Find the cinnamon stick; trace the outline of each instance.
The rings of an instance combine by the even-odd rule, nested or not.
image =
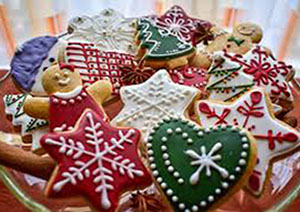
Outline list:
[[[28,152],[20,148],[13,146],[12,146],[1,141],[0,142],[0,164],[1,164],[9,168],[11,168],[21,172],[25,173],[47,180],[49,179],[56,165],[55,161],[52,158],[48,157],[42,157],[30,152]]]

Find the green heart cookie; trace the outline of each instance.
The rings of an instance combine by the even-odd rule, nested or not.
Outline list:
[[[254,164],[256,148],[252,143],[247,132],[227,125],[204,129],[193,123],[187,120],[172,118],[161,123],[152,131],[147,143],[150,166],[153,175],[171,203],[176,211],[202,211],[208,209],[222,198],[228,195],[228,191],[236,190],[236,185],[242,181],[246,181],[242,177],[251,173]]]

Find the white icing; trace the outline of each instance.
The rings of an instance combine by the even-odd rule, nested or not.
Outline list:
[[[177,202],[178,201],[178,197],[177,196],[173,196],[172,199],[173,202]]]
[[[118,132],[118,137],[114,137],[109,141],[104,141],[112,143],[109,146],[108,143],[104,144],[104,148],[100,151],[100,146],[103,142],[103,138],[102,124],[95,121],[91,113],[87,113],[85,117],[90,125],[85,127],[84,131],[85,141],[74,141],[73,139],[64,137],[64,133],[56,140],[49,138],[45,139],[45,143],[49,145],[59,146],[59,153],[65,155],[65,157],[72,157],[74,160],[74,166],[69,167],[68,171],[63,172],[62,175],[63,179],[55,183],[52,189],[57,192],[63,189],[64,186],[69,183],[76,185],[80,181],[93,176],[93,182],[96,186],[95,191],[101,193],[101,205],[103,209],[109,209],[111,206],[111,202],[108,196],[108,192],[114,189],[112,182],[114,182],[114,178],[112,176],[113,171],[118,172],[123,175],[126,175],[132,179],[136,176],[143,176],[144,174],[141,170],[135,169],[135,163],[119,154],[116,150],[124,150],[124,143],[133,144],[131,137],[135,134],[135,130],[130,130],[124,134],[120,129]],[[81,143],[86,142],[94,147],[94,151],[89,150]],[[86,162],[81,161],[81,155],[87,155],[92,158]],[[102,163],[104,162],[110,164],[111,168],[110,170]],[[93,170],[89,169],[96,164],[97,168]]]
[[[79,86],[77,87],[71,91],[69,92],[60,93],[60,92],[55,93],[54,96],[55,96],[62,99],[70,99],[76,97],[80,94],[82,90],[82,86]]]
[[[186,110],[198,93],[198,89],[173,83],[167,71],[163,69],[156,72],[152,77],[142,84],[122,87],[120,93],[122,101],[124,102],[124,106],[120,113],[112,120],[112,125],[129,126],[134,127],[141,130],[144,140],[149,136],[149,132],[156,123],[166,117],[177,115],[181,117],[184,116]],[[136,115],[139,115],[136,120],[129,120]],[[140,101],[140,105],[135,104]]]
[[[209,177],[211,176],[211,170],[209,169],[213,168],[218,171],[220,175],[224,178],[227,178],[229,174],[227,170],[219,166],[215,161],[217,161],[221,159],[221,155],[214,154],[222,148],[222,144],[220,143],[216,143],[211,149],[207,155],[206,151],[206,147],[205,146],[201,146],[201,155],[200,155],[196,152],[193,150],[189,149],[184,152],[194,160],[191,163],[192,166],[199,166],[197,170],[194,172],[190,178],[190,183],[193,185],[197,184],[199,180],[200,174],[205,167],[206,169],[206,176]]]
[[[257,191],[253,192],[258,195],[262,191],[266,176],[267,171],[269,167],[269,163],[271,159],[287,153],[293,150],[299,146],[300,134],[299,132],[290,127],[278,120],[273,118],[268,110],[268,106],[266,102],[266,98],[264,92],[262,88],[256,88],[249,92],[230,105],[219,104],[203,100],[204,101],[199,101],[198,105],[202,102],[206,102],[210,108],[215,110],[216,114],[222,114],[222,111],[226,108],[230,108],[231,111],[226,118],[227,124],[234,124],[234,118],[241,128],[245,122],[245,116],[238,112],[237,109],[240,106],[246,107],[245,101],[251,104],[251,98],[250,93],[257,92],[261,93],[262,97],[261,101],[254,106],[258,108],[263,108],[259,110],[265,114],[261,117],[249,116],[248,120],[245,127],[246,129],[254,125],[255,127],[254,129],[250,129],[251,134],[255,137],[257,135],[268,135],[268,131],[272,130],[273,137],[279,133],[282,135],[289,133],[295,134],[299,139],[295,142],[287,142],[283,140],[281,143],[274,139],[275,144],[275,148],[273,150],[269,148],[269,143],[267,139],[256,137],[257,145],[257,154],[259,159],[259,163],[255,167],[255,171],[260,173],[259,175],[255,175],[259,178],[259,188]],[[218,119],[214,117],[213,118],[209,118],[199,110],[199,107],[197,107],[197,114],[200,120],[201,124],[205,127],[211,126],[215,124]],[[248,149],[249,145],[245,143],[242,146],[243,149]],[[241,139],[246,142],[246,137]],[[240,132],[240,134],[245,134],[245,132]]]

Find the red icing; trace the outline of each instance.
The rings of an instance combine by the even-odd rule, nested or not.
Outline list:
[[[78,127],[74,131],[70,131],[61,133],[50,133],[43,136],[41,140],[41,144],[51,157],[55,159],[58,163],[58,167],[57,171],[48,185],[48,196],[54,196],[56,195],[61,197],[75,195],[83,195],[100,211],[114,212],[117,207],[118,201],[121,194],[127,190],[139,187],[145,187],[151,184],[151,178],[149,174],[138,156],[138,143],[140,139],[140,134],[138,130],[131,128],[126,129],[112,127],[104,121],[100,115],[90,110],[86,110],[81,116]],[[62,137],[66,143],[62,142]]]
[[[202,101],[199,105],[199,110],[204,113],[206,114],[210,114],[211,112],[210,108],[207,103],[203,102]]]
[[[78,119],[84,111],[85,109],[89,108],[101,115],[102,118],[106,116],[102,109],[99,106],[88,93],[85,88],[82,88],[81,92],[77,95],[76,96],[69,99],[65,99],[55,96],[55,94],[50,96],[49,123],[49,127],[51,132],[57,127],[61,127],[65,124],[66,126],[61,130],[65,131],[70,127],[74,127],[75,124]],[[62,104],[65,103],[67,104]]]
[[[162,16],[156,19],[157,23],[158,26],[167,28],[168,29],[175,35],[184,40],[188,42],[193,42],[194,46],[196,44],[194,36],[197,36],[197,28],[198,28],[200,24],[203,28],[208,29],[211,27],[211,23],[207,21],[202,20],[189,17],[182,8],[176,5],[172,7]]]
[[[260,92],[256,91],[254,92],[252,92],[250,96],[251,98],[251,100],[254,105],[259,104],[262,98],[262,94]]]
[[[75,69],[73,65],[62,63],[59,64],[61,70],[62,69],[67,69],[73,72],[74,72],[74,68]]]
[[[249,185],[252,190],[257,191],[258,191],[260,183],[260,177],[256,175],[260,175],[261,174],[256,171],[252,172],[254,173],[249,177]]]
[[[66,48],[66,62],[73,65],[79,71],[83,81],[84,85],[87,86],[99,80],[104,79],[109,79],[113,86],[113,95],[119,95],[119,90],[124,84],[122,77],[122,72],[119,67],[126,65],[129,66],[133,66],[134,56],[129,54],[114,52],[102,52],[91,43],[69,42]]]
[[[226,118],[229,114],[232,111],[228,108],[225,108],[222,113],[221,115],[216,114],[215,109],[211,109],[207,103],[201,102],[199,105],[199,110],[204,113],[207,114],[207,118],[217,117],[216,118],[218,119],[214,125],[223,124],[227,124]]]

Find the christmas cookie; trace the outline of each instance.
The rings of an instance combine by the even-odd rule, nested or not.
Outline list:
[[[238,34],[248,37],[252,38],[251,39],[252,43],[259,43],[261,40],[263,36],[262,28],[256,24],[249,22],[245,22],[247,23],[242,23],[235,26],[233,30],[233,34]]]
[[[182,116],[186,114],[191,104],[197,97],[199,93],[198,89],[192,87],[180,85],[173,82],[166,70],[158,70],[152,77],[142,84],[121,87],[120,97],[124,104],[124,107],[118,115],[112,120],[112,124],[120,126],[129,126],[134,127],[140,130],[143,136],[145,142],[151,130],[163,117],[175,115]]]
[[[135,61],[133,66],[125,65],[124,65],[120,67],[122,74],[121,72],[122,77],[121,78],[125,85],[130,85],[139,84],[144,82],[152,76],[155,72],[155,70],[154,69],[150,67],[146,67],[142,64],[138,65]]]
[[[55,37],[49,36],[43,36],[41,37],[37,37],[27,41],[18,48],[15,53],[10,64],[11,68],[11,72],[12,76],[16,83],[19,88],[24,91],[29,92],[33,95],[39,95],[45,96],[46,94],[43,88],[42,83],[42,77],[43,73],[47,68],[61,60],[59,53],[61,48],[64,46],[64,42]]]
[[[98,113],[103,118],[107,118],[102,107],[102,103],[111,95],[111,85],[109,81],[99,81],[86,88],[82,86],[82,83],[79,72],[75,70],[73,66],[64,64],[56,65],[49,68],[43,73],[42,80],[43,86],[49,97],[34,97],[26,99],[24,107],[24,111],[29,115],[36,118],[41,118],[49,120],[49,127],[51,132],[65,131],[72,129],[80,116],[85,109],[89,108]]]
[[[25,102],[27,98],[31,98],[29,94],[18,94],[14,95],[12,94],[8,94],[4,96],[3,101],[4,101],[5,113],[12,116],[12,124],[15,126],[21,126],[21,134],[22,136],[26,136],[31,135],[32,137],[32,150],[36,150],[40,147],[39,143],[40,137],[48,131],[48,123],[46,120],[33,118],[25,114],[23,109],[24,105]]]
[[[114,51],[124,53],[136,54],[135,33],[135,28],[134,19],[130,18],[126,18],[120,13],[112,9],[105,9],[98,14],[92,17],[84,16],[79,16],[74,18],[69,21],[68,29],[69,35],[65,39],[69,41],[84,41],[93,43],[103,51]]]
[[[238,126],[247,129],[257,141],[258,153],[257,163],[251,177],[248,182],[247,187],[253,194],[257,195],[261,194],[267,178],[267,174],[270,167],[270,161],[280,158],[289,153],[297,147],[299,146],[300,137],[300,133],[283,122],[280,121],[274,117],[272,110],[272,105],[270,99],[265,93],[262,88],[256,88],[243,95],[242,97],[238,99],[233,103],[229,104],[212,102],[208,100],[204,100],[197,102],[195,108],[197,117],[199,120],[202,126],[206,127],[227,124]]]
[[[83,195],[100,211],[114,212],[117,207],[119,199],[122,193],[128,190],[142,188],[151,184],[151,178],[149,174],[138,156],[138,143],[140,139],[140,135],[139,131],[132,128],[113,128],[106,123],[99,114],[89,109],[87,109],[81,116],[76,125],[74,130],[66,132],[48,134],[42,137],[41,144],[51,157],[57,161],[58,165],[48,183],[45,192],[47,196],[56,196],[61,197],[75,195]]]
[[[125,83],[122,77],[123,77],[121,67],[128,66],[129,68],[134,67],[134,57],[129,54],[114,52],[108,52],[102,51],[93,44],[84,42],[68,42],[67,46],[65,50],[64,55],[66,63],[71,64],[78,70],[81,76],[83,83],[85,87],[90,85],[99,80],[108,80],[112,83],[113,89],[112,95],[119,95],[119,90]]]
[[[293,73],[292,66],[284,63],[285,62],[277,61],[271,54],[262,47],[258,45],[251,49],[246,55],[225,53],[226,59],[234,62],[237,66],[241,66],[241,71],[251,77],[253,82],[257,86],[264,87],[266,91],[270,96],[272,102],[277,103],[282,100],[292,102],[293,98],[291,91],[287,83],[287,81]]]
[[[162,28],[168,29],[171,33],[171,34],[180,38],[180,39],[193,44],[194,45],[206,39],[205,32],[210,29],[212,25],[210,22],[203,20],[189,17],[184,10],[180,6],[176,5],[174,5],[163,15],[157,18],[156,21],[156,25]]]
[[[189,59],[193,56],[195,52],[195,48],[191,44],[186,42],[175,36],[169,30],[165,28],[160,28],[152,25],[150,21],[146,19],[139,19],[137,22],[137,31],[138,29],[137,37],[137,41],[139,48],[137,58],[140,61],[145,61],[145,66],[150,66],[154,68],[159,68],[166,67],[172,69],[181,66],[187,65]]]
[[[202,128],[198,125],[192,122],[178,118],[167,118],[156,127],[150,135],[147,143],[150,167],[157,184],[164,193],[167,198],[176,211],[206,211],[215,207],[225,201],[240,188],[241,188],[252,171],[256,160],[256,146],[251,135],[247,131],[234,127],[223,125],[218,127]]]

